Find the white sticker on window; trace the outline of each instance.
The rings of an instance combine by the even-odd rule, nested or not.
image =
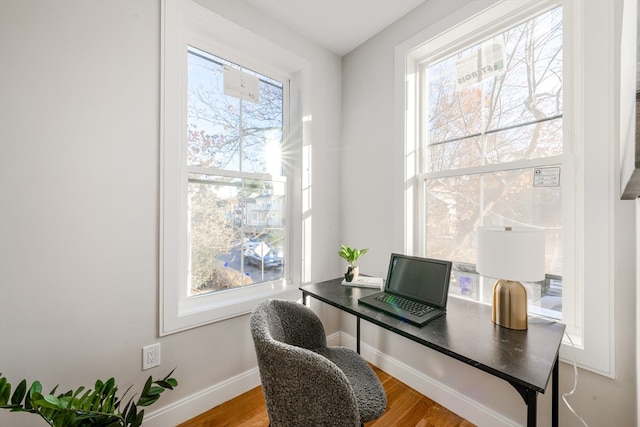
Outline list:
[[[243,72],[225,65],[224,68],[224,91],[225,95],[231,96],[255,103],[259,103],[259,81],[258,77]]]
[[[558,187],[560,183],[560,167],[550,167],[546,168],[534,168],[534,180],[533,187]]]
[[[505,69],[505,57],[504,46],[500,43],[492,43],[461,59],[456,65],[456,73],[457,77],[456,86],[457,91],[474,84],[493,76],[504,73]]]

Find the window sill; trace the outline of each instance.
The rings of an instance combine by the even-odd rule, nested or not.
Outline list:
[[[162,336],[244,315],[251,313],[257,303],[267,298],[292,299],[298,298],[298,286],[283,281],[256,285],[242,289],[230,290],[183,299],[179,303],[173,304],[169,302],[162,307],[163,313],[160,334]]]

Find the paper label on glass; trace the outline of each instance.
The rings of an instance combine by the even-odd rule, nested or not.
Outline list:
[[[558,187],[560,184],[560,167],[548,167],[546,168],[535,168],[534,173],[534,180],[533,187]]]
[[[456,67],[456,89],[460,90],[496,75],[504,73],[505,65],[505,61],[504,46],[500,43],[493,43],[480,49],[457,62]]]
[[[243,100],[258,103],[259,101],[259,81],[258,77],[249,74],[225,65],[223,73],[224,89],[225,95],[233,96]]]

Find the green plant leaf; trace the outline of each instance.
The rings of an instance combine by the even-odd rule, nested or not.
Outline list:
[[[6,378],[2,377],[2,375],[0,372],[0,406],[6,406],[9,401],[9,400],[11,393],[11,384],[7,382]]]
[[[55,396],[49,395],[43,396],[41,395],[37,398],[32,399],[32,404],[35,410],[45,413],[45,409],[56,409],[54,410],[60,409],[60,402]]]
[[[33,401],[34,394],[41,394],[42,392],[42,386],[40,382],[38,381],[34,381],[31,386],[29,392],[29,394]]]
[[[78,396],[85,390],[85,386],[81,386],[74,392],[71,398],[68,402],[67,408],[70,409],[77,407],[76,405],[78,405],[79,401]]]
[[[137,414],[137,409],[136,404],[130,401],[126,406],[123,415],[124,413],[125,420],[129,423],[131,423],[136,418]]]
[[[175,387],[177,386],[177,381],[173,380],[174,379],[170,379],[168,380],[162,380],[156,381],[156,385],[157,384],[166,389],[170,389],[171,390]]]
[[[165,388],[157,386],[153,386],[149,389],[148,394],[151,395],[156,395],[161,393],[165,390],[163,389]]]
[[[352,248],[346,245],[341,245],[340,252],[339,250],[338,255],[348,261],[349,265],[353,265],[359,258],[368,252],[368,248],[364,249]]]
[[[26,394],[27,390],[27,384],[26,380],[23,379],[18,385],[16,389],[11,398],[11,401],[12,405],[17,405],[21,404]]]
[[[144,397],[149,391],[153,383],[152,377],[150,375],[147,380],[143,389],[140,395]]]
[[[115,386],[115,379],[112,377],[104,383],[101,392],[103,396],[109,396],[112,392],[113,391],[118,389]]]
[[[143,419],[145,410],[141,410],[131,422],[131,426],[129,427],[140,427],[142,424]]]
[[[137,403],[139,407],[144,407],[149,406],[156,402],[160,397],[160,393],[155,395],[150,395],[143,397],[140,398]]]
[[[52,395],[46,395],[45,397],[44,395],[44,400],[52,405],[56,406],[54,407],[59,407],[61,406],[60,401],[56,396]]]

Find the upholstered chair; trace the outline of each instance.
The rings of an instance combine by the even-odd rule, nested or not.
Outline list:
[[[316,426],[349,427],[359,426],[382,415],[386,407],[386,393],[374,371],[359,354],[345,347],[327,347],[325,332],[320,320],[310,308],[295,302],[279,300],[267,300],[258,304],[251,315],[250,325],[256,352],[264,396],[271,427],[304,427]]]

